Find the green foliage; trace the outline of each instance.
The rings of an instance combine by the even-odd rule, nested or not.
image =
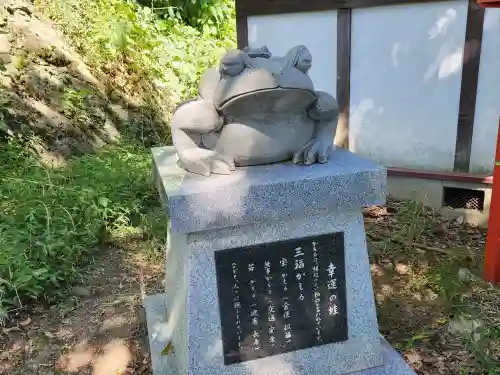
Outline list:
[[[149,180],[151,165],[148,152],[137,145],[123,145],[104,150],[95,155],[87,155],[70,161],[68,167],[58,170],[48,170],[16,140],[5,144],[1,154],[0,184],[0,292],[0,317],[14,306],[18,306],[21,300],[44,298],[49,300],[58,296],[66,285],[74,280],[92,253],[98,250],[98,246],[111,237],[140,232],[142,237],[155,239],[155,232],[165,235],[158,219],[152,220],[150,213],[159,207],[157,195]]]
[[[78,51],[90,66],[113,77],[117,75],[125,77],[129,91],[152,97],[165,96],[163,105],[171,104],[196,93],[196,84],[202,72],[209,66],[214,65],[222,53],[235,45],[234,4],[222,1],[219,6],[212,6],[203,12],[215,15],[203,22],[205,16],[198,14],[194,27],[182,23],[183,17],[160,19],[150,7],[142,7],[130,0],[37,0],[37,6],[45,14],[55,20],[65,34],[69,36]],[[205,2],[199,0],[202,9],[206,8]]]
[[[20,70],[27,66],[27,61],[26,56],[23,52],[22,54],[12,56],[12,63],[14,68]]]
[[[6,112],[10,105],[10,101],[7,94],[5,89],[0,89],[0,140],[3,138],[9,138],[14,135],[11,129],[6,118]]]
[[[68,166],[57,170],[46,169],[30,151],[28,146],[12,138],[8,123],[0,112],[0,138],[11,140],[1,145],[0,162],[0,304],[0,320],[12,308],[28,300],[57,298],[76,277],[102,243],[116,243],[131,236],[139,235],[154,248],[164,235],[163,214],[156,198],[157,193],[148,180],[151,169],[149,151],[133,143],[125,143],[70,160]],[[42,14],[51,18],[70,41],[83,60],[110,92],[120,92],[133,99],[130,103],[149,110],[151,122],[161,115],[167,116],[177,101],[197,95],[197,84],[202,73],[208,66],[214,66],[223,52],[235,46],[234,3],[227,1],[210,1],[164,2],[164,12],[155,4],[143,6],[131,0],[36,0],[35,4]],[[62,111],[69,119],[77,123],[86,112],[88,91],[74,87],[65,87],[61,97]]]
[[[68,87],[66,87],[63,93],[61,98],[63,109],[64,114],[70,118],[74,118],[79,116],[81,114],[85,113],[86,110],[85,99],[87,96],[92,94],[90,90],[80,89],[80,90]]]
[[[232,21],[235,17],[234,8],[234,0],[140,0],[139,3],[150,7],[158,14],[167,19],[180,21],[188,25],[193,27],[207,35],[211,35],[220,38],[228,37],[228,33],[234,33],[234,29],[228,28],[228,24],[232,25]]]

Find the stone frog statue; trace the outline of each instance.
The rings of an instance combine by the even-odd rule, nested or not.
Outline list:
[[[325,163],[332,149],[338,121],[338,106],[335,98],[326,92],[316,91],[308,74],[313,58],[305,46],[300,45],[293,48],[283,57],[274,57],[266,47],[228,51],[221,59],[218,68],[208,69],[201,78],[199,85],[199,98],[182,103],[175,110],[171,124],[173,144],[178,154],[180,166],[190,172],[207,176],[211,174],[230,174],[235,167],[267,164],[288,161],[308,165],[316,162]]]

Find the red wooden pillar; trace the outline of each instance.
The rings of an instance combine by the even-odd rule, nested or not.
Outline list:
[[[493,178],[489,218],[486,244],[485,263],[485,279],[491,282],[500,283],[500,119],[499,121],[499,129],[497,137],[497,142]]]
[[[477,3],[481,6],[485,8],[499,8],[500,6],[500,0],[477,0]]]
[[[485,275],[485,279],[491,282],[500,283],[500,118],[499,120],[499,129],[497,137],[497,143],[494,168],[493,179],[488,226],[488,230],[486,244],[485,263],[484,267]],[[484,8],[500,8],[500,0],[477,0],[477,3]]]

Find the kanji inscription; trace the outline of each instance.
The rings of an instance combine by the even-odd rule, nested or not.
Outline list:
[[[330,234],[219,251],[215,253],[215,258],[224,355],[224,360],[226,365],[265,357],[296,350],[343,341],[348,339],[344,249],[344,237],[342,232]]]

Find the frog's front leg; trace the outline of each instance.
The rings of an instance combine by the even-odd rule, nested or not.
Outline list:
[[[326,163],[328,159],[329,154],[334,147],[333,143],[337,127],[339,108],[337,102],[333,96],[325,92],[316,91],[317,99],[312,107],[307,111],[308,117],[315,121],[315,136],[303,146],[294,154],[293,163],[303,163],[307,165],[317,162],[322,163]]]
[[[171,129],[173,144],[178,154],[181,166],[188,171],[197,174],[208,176],[212,173],[228,173],[235,168],[233,158],[218,153],[212,150],[202,148],[202,135],[219,131],[223,125],[223,117],[219,115],[212,103],[204,100],[192,100],[184,103],[178,106],[173,115],[171,123]]]

